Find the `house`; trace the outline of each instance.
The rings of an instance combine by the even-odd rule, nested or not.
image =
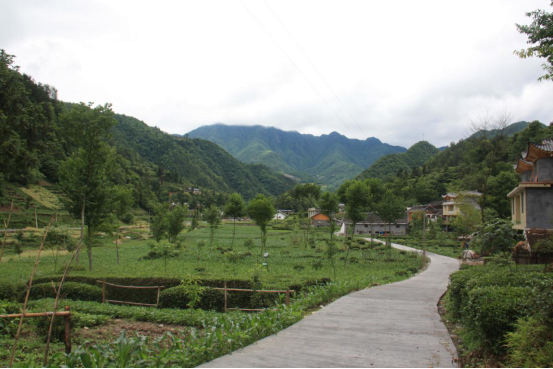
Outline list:
[[[527,149],[521,154],[516,167],[516,172],[521,175],[521,180],[518,186],[507,195],[510,200],[511,208],[512,220],[514,224],[513,228],[519,230],[523,230],[527,239],[529,231],[535,229],[548,230],[553,231],[553,139],[547,139],[539,143],[528,143]]]
[[[280,211],[279,211],[274,215],[273,219],[276,220],[283,220],[288,216]]]
[[[457,216],[461,213],[461,205],[468,203],[475,207],[478,211],[481,209],[478,203],[479,198],[482,194],[477,191],[462,191],[458,193],[447,193],[446,195],[442,195],[443,201],[442,205],[443,217],[445,224],[449,224],[451,220]]]
[[[375,234],[388,234],[390,228],[390,224],[383,221],[377,214],[369,213],[364,221],[358,222],[354,230],[354,234],[371,234],[371,230]],[[402,236],[406,235],[409,223],[408,216],[406,212],[404,217],[395,220],[391,225],[391,231],[392,235],[397,236]],[[346,224],[348,227],[348,232],[350,232],[351,226],[351,222],[346,220]]]
[[[278,212],[279,212],[287,216],[293,214],[294,211],[293,210],[279,209],[278,208]]]
[[[330,223],[331,219],[326,215],[322,213],[318,212],[318,213],[312,216],[311,218],[314,227],[325,227],[330,226]]]
[[[346,205],[342,203],[339,203],[338,206],[338,210],[339,208],[338,212],[341,213],[345,213],[345,211]]]
[[[189,189],[188,187],[188,192],[194,195],[199,195],[201,194],[201,190],[199,188],[195,188],[191,187]]]
[[[320,213],[320,209],[318,208],[309,208],[307,211],[308,218],[311,218],[318,213]]]
[[[415,215],[420,213],[424,213],[428,220],[432,221],[436,221],[437,217],[442,217],[443,213],[442,206],[442,201],[437,203],[432,203],[424,205],[415,205],[407,209],[407,213],[409,222],[411,223]]]

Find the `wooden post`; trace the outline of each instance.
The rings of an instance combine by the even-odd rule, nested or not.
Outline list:
[[[102,303],[105,303],[105,289],[106,287],[105,282],[106,281],[102,280]]]
[[[158,285],[157,292],[156,307],[160,306],[159,305],[160,297],[160,291],[161,287],[159,286]]]
[[[69,314],[64,317],[65,325],[65,337],[64,341],[65,345],[65,350],[66,354],[72,353],[71,352],[71,314]],[[70,312],[70,308],[69,306],[65,306],[65,311]]]
[[[224,285],[224,311],[226,314],[227,310],[227,283],[225,280]]]
[[[38,229],[38,223],[37,212],[35,209],[35,228]]]
[[[286,302],[285,300],[286,306],[290,306],[290,291],[288,288],[286,291]]]

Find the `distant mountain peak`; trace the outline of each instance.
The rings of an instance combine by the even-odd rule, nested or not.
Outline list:
[[[330,188],[336,188],[345,180],[354,177],[382,156],[388,154],[405,152],[406,148],[386,144],[371,136],[365,140],[351,139],[335,131],[319,136],[308,134],[303,134],[293,131],[284,131],[274,127],[257,126],[234,126],[217,124],[201,127],[190,132],[189,137],[207,139],[220,145],[236,158],[245,163],[260,163],[287,175],[291,175],[304,181],[316,181]]]

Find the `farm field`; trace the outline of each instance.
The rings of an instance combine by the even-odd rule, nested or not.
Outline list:
[[[148,229],[124,229],[119,242],[119,265],[117,261],[114,237],[98,236],[93,251],[93,271],[89,273],[86,251],[81,252],[79,264],[73,266],[68,278],[66,298],[59,306],[70,305],[73,313],[73,352],[78,352],[80,345],[85,353],[102,349],[108,359],[99,366],[117,366],[119,346],[115,342],[139,345],[150,366],[194,366],[276,332],[297,321],[313,309],[349,292],[369,286],[402,280],[418,272],[421,262],[417,255],[403,251],[387,250],[381,245],[372,245],[361,239],[344,242],[339,240],[334,251],[329,253],[327,229],[313,229],[307,242],[300,230],[269,230],[264,257],[261,251],[259,227],[241,225],[236,227],[236,236],[232,247],[232,225],[226,224],[216,230],[212,242],[208,227],[181,233],[174,247],[163,241],[158,245],[148,237]],[[34,256],[24,254],[34,251],[40,242],[40,236],[36,234],[27,240],[22,255],[15,254],[9,238],[0,272],[0,298],[6,301],[1,309],[9,313],[18,312],[24,289],[34,264]],[[158,308],[102,304],[98,280],[127,285],[165,285]],[[55,268],[52,250],[44,249],[31,292],[30,311],[50,311],[53,305],[51,281],[59,281],[63,267],[69,258],[68,254],[60,253]],[[39,365],[42,358],[39,347],[44,343],[44,318],[26,320],[16,357],[20,365]],[[262,289],[293,289],[290,307],[284,306],[284,295],[270,294],[229,292],[229,307],[244,308],[270,308],[258,313],[234,312],[223,313],[222,291],[214,291],[207,287],[222,287],[225,282],[234,287]],[[155,294],[108,288],[106,292],[108,299],[155,303]],[[6,362],[13,342],[8,328],[0,326],[0,362]],[[65,357],[61,354],[52,356],[52,365],[84,366],[81,357]],[[165,364],[158,362],[154,353],[162,349],[169,346]],[[190,295],[199,290],[203,291],[196,304],[190,304]],[[53,354],[63,352],[64,345],[58,341],[52,348]],[[135,337],[135,332],[150,337],[147,341]],[[135,357],[125,365],[138,365]],[[117,338],[123,329],[127,332],[125,338]]]

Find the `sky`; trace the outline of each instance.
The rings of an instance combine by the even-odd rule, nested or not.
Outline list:
[[[553,10],[549,0],[428,0],[406,1],[244,0],[135,1],[113,0],[0,0],[0,47],[15,56],[21,71],[32,76],[36,81],[57,87],[59,100],[73,102],[111,103],[115,112],[135,117],[168,133],[184,134],[200,126],[218,123],[233,125],[262,125],[317,135],[338,132],[350,138],[376,137],[386,143],[408,147],[424,138],[436,146],[443,146],[470,135],[470,122],[509,114],[512,122],[538,120],[547,124],[553,120],[553,81],[537,81],[543,73],[540,59],[520,59],[512,52],[527,47],[527,37],[517,32],[515,24],[530,24],[524,13],[537,9]]]

